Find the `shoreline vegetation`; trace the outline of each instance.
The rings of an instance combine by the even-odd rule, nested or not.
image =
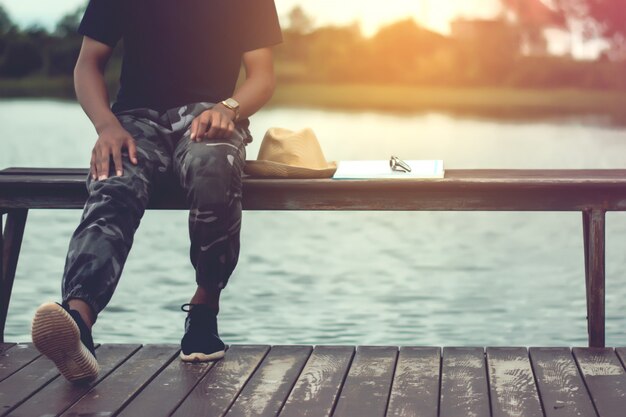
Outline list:
[[[492,87],[430,87],[398,85],[307,83],[284,83],[279,83],[268,107],[313,108],[342,111],[371,111],[410,114],[434,111],[459,115],[515,120],[539,120],[557,117],[592,116],[605,118],[609,124],[626,125],[626,94],[622,91],[614,91],[570,88],[554,89],[532,89]],[[5,99],[30,98],[75,100],[72,78],[31,77],[17,80],[0,80],[0,98]],[[114,97],[115,85],[111,82],[111,97]]]
[[[359,22],[340,26],[315,26],[313,18],[297,5],[288,13],[282,43],[274,47],[274,60],[278,87],[269,106],[318,108],[330,110],[405,113],[444,112],[452,114],[511,120],[533,120],[572,117],[626,126],[626,46],[622,18],[612,13],[620,8],[616,0],[607,0],[613,8],[596,10],[590,5],[588,18],[604,27],[608,47],[593,61],[575,59],[572,54],[550,55],[545,30],[555,25],[572,34],[577,30],[568,24],[571,11],[547,7],[537,0],[538,9],[522,7],[519,1],[501,0],[503,14],[486,19],[457,19],[451,22],[451,33],[443,34],[428,29],[409,17],[382,26],[370,37],[363,35]],[[85,9],[83,5],[61,18],[52,32],[39,27],[19,28],[0,6],[0,98],[43,98],[74,99],[73,72],[83,39],[77,30]],[[106,79],[111,100],[115,97],[124,53],[123,39],[114,50],[106,72]]]
[[[418,113],[436,111],[454,114],[506,119],[541,119],[565,116],[606,116],[612,124],[626,125],[626,93],[601,90],[588,90],[567,88],[561,89],[534,89],[475,87],[427,87],[392,85],[324,84],[287,84],[278,87],[270,105],[277,106],[320,108],[338,110],[369,111],[378,111],[400,113]]]

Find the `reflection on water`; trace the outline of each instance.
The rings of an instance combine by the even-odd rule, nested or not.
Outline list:
[[[441,212],[244,212],[240,262],[222,298],[220,332],[227,343],[263,343],[469,345],[582,345],[586,343],[581,217],[579,213]],[[560,120],[537,123],[500,123],[486,120],[458,119],[440,114],[408,116],[284,109],[271,109],[254,116],[252,130],[255,140],[248,147],[248,159],[255,158],[265,130],[272,126],[314,129],[329,160],[354,159],[386,159],[392,153],[406,159],[444,158],[447,168],[623,168],[626,161],[626,129],[603,126],[601,121]],[[188,256],[187,212],[181,211],[148,211],[142,221],[117,291],[94,330],[97,342],[177,342],[182,334],[184,314],[177,309],[192,294],[194,274]],[[77,104],[21,100],[0,102],[0,166],[87,167],[96,134]],[[28,341],[30,317],[40,301],[58,298],[67,245],[80,217],[80,210],[30,210],[7,325],[7,340]],[[607,344],[626,344],[626,242],[626,217],[620,213],[607,214]]]

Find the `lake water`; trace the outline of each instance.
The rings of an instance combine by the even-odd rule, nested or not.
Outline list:
[[[222,297],[219,331],[226,343],[388,344],[399,345],[498,345],[545,346],[586,344],[585,300],[581,214],[575,213],[454,212],[245,212],[243,217],[242,246],[239,264]],[[510,122],[457,118],[443,114],[396,115],[278,108],[265,110],[254,116],[251,130],[256,140],[247,147],[248,159],[255,159],[265,130],[273,125],[295,129],[313,127],[328,159],[384,159],[393,153],[405,159],[444,159],[447,168],[624,168],[626,164],[626,128],[607,125],[599,118],[578,118],[533,122]],[[97,342],[177,343],[182,335],[184,314],[178,307],[188,301],[195,287],[194,272],[188,258],[187,211],[146,211],[116,292],[93,331]],[[88,168],[91,150],[97,136],[77,103],[21,100],[0,102],[0,169],[11,166]],[[36,307],[45,300],[59,300],[61,278],[69,239],[80,218],[81,210],[30,210],[7,321],[6,340],[30,342],[30,321]],[[607,345],[626,345],[626,214],[607,214]]]

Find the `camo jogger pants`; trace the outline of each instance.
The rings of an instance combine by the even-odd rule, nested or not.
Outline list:
[[[225,287],[238,261],[240,245],[242,175],[246,154],[245,146],[252,141],[247,121],[237,124],[234,134],[229,139],[206,139],[196,142],[190,140],[190,128],[192,119],[215,104],[202,102],[170,109],[162,113],[146,108],[141,108],[118,112],[116,116],[123,126],[134,138],[137,148],[137,166],[130,161],[127,149],[122,150],[123,176],[116,176],[112,156],[108,179],[93,180],[90,172],[86,179],[86,185],[89,193],[80,222],[71,238],[65,264],[62,285],[63,302],[75,298],[85,300],[97,315],[109,302],[118,283],[135,234],[152,192],[157,189],[161,180],[173,175],[185,192],[189,213],[190,259],[195,270],[197,284],[208,289],[221,289]]]

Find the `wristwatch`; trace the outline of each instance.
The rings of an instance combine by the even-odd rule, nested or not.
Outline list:
[[[235,116],[233,120],[233,121],[237,122],[239,118],[240,106],[239,102],[232,98],[229,98],[220,102],[222,104],[229,109],[233,110],[235,112]]]

